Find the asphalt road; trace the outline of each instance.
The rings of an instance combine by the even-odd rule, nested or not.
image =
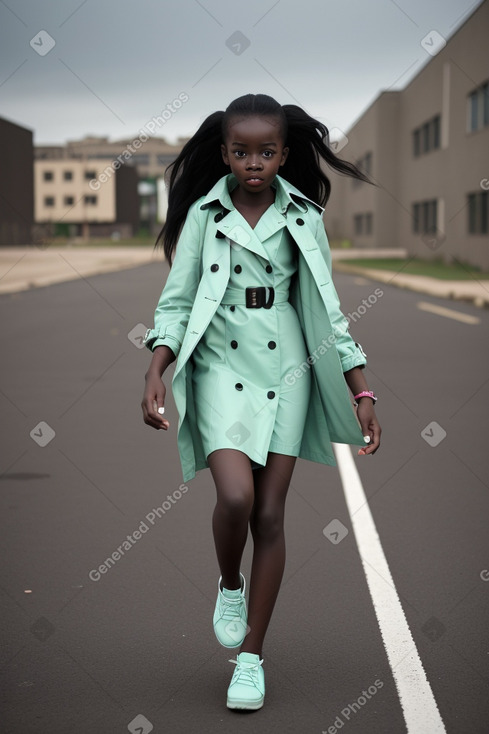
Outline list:
[[[164,264],[153,264],[0,297],[2,354],[0,491],[2,568],[0,578],[2,625],[0,662],[1,730],[2,734],[110,734],[120,732],[217,732],[401,734],[408,730],[353,531],[335,545],[322,532],[333,519],[353,528],[338,469],[298,459],[287,499],[287,559],[285,576],[264,647],[266,694],[263,710],[242,714],[228,710],[225,704],[235,653],[218,645],[211,623],[217,589],[218,570],[211,531],[214,491],[210,470],[203,470],[184,488],[176,446],[177,413],[169,389],[166,414],[173,425],[168,433],[144,425],[140,405],[149,352],[139,340],[152,318],[166,272]],[[489,579],[487,435],[488,377],[488,311],[337,273],[335,280],[344,313],[352,313],[380,287],[382,294],[350,323],[351,333],[368,354],[367,381],[379,398],[377,413],[383,429],[382,446],[374,457],[354,457],[391,574],[446,732],[459,734],[489,731]],[[478,318],[479,323],[466,323],[418,308],[420,301]],[[248,578],[251,556],[250,535],[242,569]],[[432,734],[428,723],[410,734]],[[165,375],[170,387],[173,364]],[[116,551],[116,561],[104,563]]]

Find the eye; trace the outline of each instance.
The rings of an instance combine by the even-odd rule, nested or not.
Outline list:
[[[246,155],[244,151],[239,150],[235,150],[234,153],[235,157],[240,158],[241,158]]]
[[[265,150],[263,154],[265,157],[270,158],[273,156],[274,151],[270,150]]]

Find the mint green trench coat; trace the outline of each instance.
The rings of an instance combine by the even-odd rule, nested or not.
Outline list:
[[[299,458],[336,466],[331,441],[364,446],[363,434],[352,404],[344,372],[357,366],[365,368],[366,355],[360,344],[351,337],[347,320],[341,312],[339,300],[332,278],[331,255],[322,217],[323,208],[303,195],[299,190],[277,175],[274,181],[277,224],[287,228],[298,248],[297,271],[290,284],[289,301],[297,312],[308,353],[307,359],[297,364],[296,379],[310,369],[311,387]],[[173,263],[155,310],[154,328],[146,330],[143,343],[152,351],[163,344],[171,348],[177,358],[171,387],[179,416],[177,440],[184,483],[194,478],[196,471],[209,467],[197,423],[192,383],[193,363],[192,354],[220,305],[230,279],[231,245],[245,247],[268,261],[267,252],[257,237],[251,237],[231,199],[230,191],[237,181],[232,173],[220,179],[206,196],[202,196],[191,205],[179,238]],[[222,397],[232,414],[232,394]],[[256,359],[256,369],[260,368],[260,358]]]

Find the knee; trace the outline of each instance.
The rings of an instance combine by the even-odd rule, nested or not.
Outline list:
[[[218,494],[217,504],[219,511],[225,514],[227,521],[231,523],[241,522],[245,517],[247,521],[252,509],[254,498],[252,489],[246,486],[240,487],[234,486],[232,491],[224,492]]]
[[[284,521],[283,511],[265,507],[256,511],[253,515],[250,524],[250,529],[254,538],[264,539],[272,541],[276,540],[283,533]]]

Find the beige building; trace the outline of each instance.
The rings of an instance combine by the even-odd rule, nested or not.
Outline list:
[[[177,157],[187,139],[180,139],[176,145],[171,145],[164,138],[145,136],[112,141],[105,137],[88,136],[78,141],[69,141],[63,146],[37,145],[35,154],[37,159],[56,159],[77,158],[89,161],[96,161],[105,167],[110,166],[112,162],[117,160],[129,166],[137,166],[139,177],[143,179],[150,178],[155,179],[163,176],[167,166]]]
[[[130,168],[138,177],[139,215],[140,231],[145,231],[151,235],[157,235],[166,216],[167,201],[164,176],[167,167],[177,156],[188,138],[180,138],[176,145],[171,145],[163,138],[150,136],[142,129],[137,136],[123,140],[111,141],[106,137],[87,136],[79,141],[68,141],[65,146],[53,145],[42,145],[36,146],[35,154],[37,161],[63,161],[72,160],[85,161],[88,166],[97,171],[96,175],[112,179],[115,169]],[[110,194],[109,189],[101,195],[99,205],[106,208],[115,205],[114,201],[110,204]],[[96,209],[91,209],[92,213],[96,214]]]
[[[405,248],[409,255],[429,259],[440,257],[448,263],[454,259],[489,271],[488,190],[489,186],[489,1],[484,0],[450,39],[444,39],[434,29],[420,41],[421,51],[428,55],[428,62],[403,90],[382,92],[349,130],[345,132],[347,144],[332,129],[331,141],[338,140],[337,148],[331,146],[339,156],[356,163],[378,184],[378,188],[331,172],[332,193],[325,210],[324,221],[330,239],[348,238],[356,248]]]
[[[93,235],[108,236],[117,231],[123,237],[130,237],[137,233],[139,217],[138,213],[137,174],[134,168],[123,166],[116,170],[111,170],[110,176],[105,170],[104,163],[99,161],[84,161],[77,159],[62,158],[50,160],[34,160],[34,217],[37,224],[51,224],[55,230],[52,234],[61,234],[64,226],[70,235]]]

